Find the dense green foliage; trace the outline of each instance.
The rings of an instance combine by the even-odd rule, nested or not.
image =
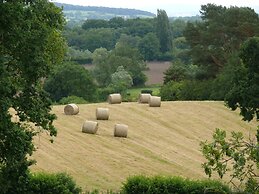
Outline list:
[[[71,47],[69,47],[67,51],[66,56],[65,55],[66,60],[74,62],[81,64],[87,64],[92,62],[92,53],[88,50],[81,50],[75,49]]]
[[[33,162],[27,158],[35,150],[31,139],[38,133],[32,125],[25,124],[30,122],[42,130],[46,130],[51,136],[55,136],[57,132],[53,125],[55,115],[49,113],[51,109],[50,107],[51,103],[46,93],[42,88],[42,77],[46,77],[54,65],[62,61],[64,54],[64,41],[61,35],[61,31],[64,24],[64,19],[61,10],[47,0],[27,1],[7,1],[1,1],[0,6],[1,13],[0,18],[0,91],[0,169],[0,183],[1,193],[26,193],[29,172],[28,168]],[[11,108],[15,110],[19,120],[12,120],[12,116],[13,112],[9,112]]]
[[[129,194],[159,194],[157,193],[164,194],[174,193],[181,194],[191,194],[189,193],[196,194],[207,193],[228,194],[232,191],[225,185],[217,181],[209,180],[192,180],[186,179],[179,177],[161,177],[157,176],[153,177],[137,176],[128,178],[122,189],[122,193]]]
[[[94,73],[95,77],[98,82],[99,86],[108,86],[111,82],[111,75],[116,72],[116,71],[119,66],[123,66],[125,70],[129,73],[133,80],[133,85],[142,85],[146,82],[146,77],[142,71],[145,70],[145,64],[142,58],[137,49],[132,47],[126,43],[121,42],[117,44],[115,49],[110,52],[109,52],[105,49],[100,48],[96,50],[93,54],[93,62],[95,66]]]
[[[191,48],[191,54],[193,63],[203,67],[207,72],[207,77],[215,77],[225,65],[231,55],[239,50],[241,45],[247,38],[259,35],[259,18],[253,9],[245,7],[233,7],[227,8],[222,6],[218,6],[213,4],[209,4],[201,6],[201,12],[202,22],[192,23],[188,23],[184,34]]]
[[[67,96],[69,97],[64,97],[57,103],[65,105],[68,104],[72,103],[79,104],[84,104],[88,103],[84,98],[76,96]]]
[[[165,53],[169,51],[171,51],[172,47],[172,33],[170,28],[169,21],[168,17],[165,11],[166,10],[159,10],[158,8],[157,12],[156,25],[156,33],[160,43],[160,49],[161,53]]]
[[[242,43],[249,38],[259,34],[259,17],[252,9],[244,7],[232,7],[228,8],[211,4],[201,6],[202,21],[194,23],[188,23],[184,31],[184,37],[179,37],[175,38],[173,48],[174,56],[177,60],[173,61],[171,67],[165,72],[164,85],[161,90],[162,98],[170,100],[176,99],[169,94],[171,93],[164,91],[174,86],[175,82],[181,82],[177,100],[222,100],[227,99],[231,108],[234,109],[238,107],[236,101],[243,99],[250,98],[249,105],[258,107],[258,87],[250,82],[257,83],[259,78],[256,78],[256,69],[253,69],[254,75],[248,76],[247,68],[240,52]],[[241,109],[247,113],[251,115],[256,113],[255,109]],[[241,96],[240,91],[247,90],[245,96]],[[181,27],[184,23],[178,21],[176,24]],[[257,63],[253,61],[254,67],[258,67]],[[254,52],[252,55],[256,58],[256,53]],[[191,60],[188,56],[189,52],[191,55]],[[176,32],[175,36],[179,33]]]
[[[230,175],[231,176],[230,183],[232,183],[237,190],[241,191],[244,186],[243,184],[246,183],[245,191],[248,193],[254,194],[258,193],[259,189],[258,175],[259,163],[259,150],[258,143],[252,140],[246,141],[242,133],[240,132],[232,132],[230,140],[226,140],[226,131],[218,129],[217,128],[213,136],[213,141],[210,143],[206,141],[201,142],[202,152],[205,157],[207,161],[202,164],[206,174],[211,177],[213,171],[217,172],[217,173],[221,179],[229,170],[231,172]],[[234,180],[238,180],[239,182],[237,185]]]
[[[249,141],[245,140],[242,133],[236,133],[232,132],[231,138],[226,141],[226,132],[223,130],[217,129],[213,137],[213,141],[210,143],[206,141],[201,143],[203,155],[204,155],[207,161],[203,165],[206,174],[210,176],[215,170],[221,178],[225,175],[227,170],[232,169],[230,174],[231,178],[230,182],[239,190],[244,183],[245,185],[245,192],[255,194],[259,192],[258,169],[259,171],[259,126],[258,126],[256,138],[249,138]],[[255,117],[258,122],[259,102],[259,67],[258,62],[259,54],[258,50],[259,46],[259,39],[255,37],[250,39],[249,39],[242,45],[240,55],[244,66],[239,71],[235,71],[232,82],[232,87],[225,99],[228,106],[234,110],[238,107],[240,108],[240,113],[244,120],[250,121]],[[236,179],[240,182],[238,186],[232,181]]]
[[[166,83],[168,84],[163,85],[160,90],[160,95],[162,99],[162,100],[167,101],[172,101],[181,100],[182,98],[181,94],[183,86],[184,83],[182,82],[178,82],[170,81],[168,82]]]
[[[133,85],[133,81],[131,75],[125,70],[123,66],[119,66],[116,71],[116,72],[111,75],[111,80],[110,87],[115,88],[115,91],[119,93],[123,93],[124,92]]]
[[[160,44],[158,39],[155,33],[149,32],[151,33],[146,34],[140,41],[138,47],[138,48],[140,52],[146,60],[151,61],[157,59],[159,55]]]
[[[174,64],[169,67],[164,73],[164,84],[166,84],[171,81],[173,81],[177,82],[182,81],[189,78],[188,75],[190,71],[189,72],[189,67],[191,66],[187,66],[182,63],[178,61],[175,61]]]
[[[170,22],[165,11],[160,9],[158,12],[158,16],[154,18],[144,18],[124,19],[121,17],[114,17],[109,20],[95,19],[87,19],[81,26],[73,27],[74,28],[67,27],[64,33],[70,47],[80,51],[84,51],[88,50],[92,52],[101,47],[110,51],[114,49],[116,44],[121,41],[122,36],[127,35],[129,38],[137,40],[134,44],[134,48],[137,48],[143,56],[145,60],[171,60],[173,56],[178,57],[178,55],[186,60],[190,59],[186,53],[188,47],[183,37],[183,32],[186,25],[186,21],[180,20],[172,21]],[[180,38],[176,42],[176,47],[172,51],[172,46],[173,38]],[[186,50],[182,52],[183,46]],[[177,53],[174,55],[174,50]]]
[[[235,79],[233,80],[234,84],[229,93],[227,94],[226,99],[228,106],[234,110],[238,107],[240,108],[241,112],[240,114],[244,117],[244,121],[245,120],[251,121],[255,116],[259,120],[259,63],[258,58],[259,60],[259,37],[251,38],[244,43],[241,48],[240,57],[244,65],[242,71],[235,72]]]
[[[27,194],[54,194],[52,193],[59,194],[77,194],[81,193],[81,188],[77,187],[73,179],[68,175],[64,173],[51,174],[43,173],[35,173],[30,175],[29,183],[27,189]]]
[[[75,64],[68,63],[60,66],[46,79],[44,85],[44,89],[49,93],[52,100],[54,101],[58,101],[64,97],[72,96],[72,95],[84,98],[85,100],[89,102],[93,102],[95,100],[96,94],[96,87],[94,83],[93,79],[89,71],[82,66]]]

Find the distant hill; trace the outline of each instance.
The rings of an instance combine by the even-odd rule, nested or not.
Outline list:
[[[63,7],[63,11],[67,20],[70,21],[76,22],[80,22],[89,19],[101,19],[108,20],[114,17],[133,18],[134,18],[141,17],[139,18],[155,17],[155,14],[150,12],[140,10],[123,8],[112,8],[106,7],[86,6],[72,5],[68,4],[60,3],[55,2],[55,5],[59,7]]]

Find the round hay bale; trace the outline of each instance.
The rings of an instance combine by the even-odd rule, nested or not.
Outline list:
[[[96,133],[98,129],[98,122],[94,121],[85,121],[82,127],[82,131],[83,133],[96,134]]]
[[[109,109],[107,108],[97,108],[96,111],[96,119],[99,120],[108,120],[109,118]]]
[[[79,107],[75,104],[69,104],[65,106],[64,109],[64,113],[67,115],[75,115],[79,113]]]
[[[108,97],[108,103],[111,104],[119,104],[123,101],[122,100],[121,94],[117,93],[115,94],[110,94]]]
[[[144,94],[139,94],[139,97],[138,102],[141,103],[149,103],[149,102],[151,95],[148,93],[142,93]]]
[[[114,137],[122,137],[126,138],[127,136],[128,129],[128,125],[122,124],[115,124],[114,131]]]
[[[156,96],[152,96],[150,97],[149,106],[152,107],[160,107],[161,105],[161,97]]]

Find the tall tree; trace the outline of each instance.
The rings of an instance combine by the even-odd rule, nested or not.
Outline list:
[[[42,78],[48,75],[53,65],[62,61],[64,54],[64,41],[61,35],[61,31],[65,21],[60,8],[46,0],[38,0],[32,1],[22,0],[16,1],[10,0],[0,1],[0,8],[1,12],[0,17],[0,105],[0,183],[1,193],[26,193],[28,173],[28,167],[33,163],[27,158],[34,150],[32,139],[37,133],[34,126],[38,127],[49,132],[51,136],[56,135],[57,131],[53,125],[53,120],[55,119],[55,115],[49,113],[51,104],[47,94],[42,88]],[[13,120],[12,117],[16,113],[20,120]]]
[[[227,62],[231,55],[239,50],[240,46],[247,38],[255,36],[259,34],[259,18],[253,9],[246,7],[233,7],[227,8],[222,6],[218,6],[213,4],[208,4],[206,5],[202,5],[200,13],[203,21],[195,23],[188,23],[186,29],[184,33],[187,41],[191,47],[191,52],[193,63],[199,65],[205,69],[208,73],[208,77],[214,77],[224,66]]]
[[[212,171],[216,171],[221,178],[226,174],[226,171],[233,170],[230,174],[231,178],[230,182],[231,182],[235,185],[233,180],[235,179],[239,180],[241,185],[245,180],[245,186],[246,193],[253,193],[255,194],[259,192],[259,183],[258,179],[259,175],[259,125],[257,131],[256,138],[249,138],[249,141],[245,140],[242,133],[238,132],[239,133],[232,132],[230,140],[226,140],[226,132],[218,128],[213,136],[213,142],[209,143],[206,141],[202,143],[202,151],[207,160],[203,165],[206,174],[210,175],[211,177]],[[243,63],[243,68],[235,72],[233,82],[232,88],[226,96],[226,104],[233,110],[240,108],[240,113],[244,120],[250,121],[255,117],[258,122],[259,118],[259,64],[258,60],[259,56],[259,37],[249,38],[241,47],[240,56]],[[240,190],[240,185],[236,187]]]
[[[240,113],[244,119],[249,121],[256,117],[258,121],[259,119],[259,62],[259,37],[254,37],[249,39],[245,42],[241,48],[240,58],[241,58],[244,65],[243,70],[235,73],[234,85],[227,95],[226,100],[229,107],[233,110],[239,107],[241,111]]]
[[[157,10],[156,25],[156,33],[160,43],[160,50],[163,54],[164,53],[168,51],[171,51],[172,47],[172,34],[171,29],[169,24],[169,20],[167,14],[165,10],[161,10],[159,9]]]

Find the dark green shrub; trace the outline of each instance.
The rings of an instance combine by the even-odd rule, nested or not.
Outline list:
[[[142,88],[141,93],[147,93],[152,95],[153,91],[149,89],[143,89]]]
[[[212,89],[213,81],[211,80],[197,81],[187,81],[183,82],[181,90],[179,97],[182,100],[210,100],[211,93]]]
[[[181,100],[181,96],[182,84],[183,86],[182,82],[177,82],[171,81],[161,87],[160,92],[160,93],[162,100],[170,101],[173,100]]]
[[[144,176],[135,176],[127,179],[127,181],[123,186],[122,191],[123,189],[123,193],[128,194],[133,194],[148,193],[149,191],[150,183],[150,179]]]
[[[73,179],[68,175],[64,173],[51,174],[45,173],[36,173],[31,175],[29,185],[28,193],[31,194],[77,194],[81,192],[81,188],[77,187],[77,186]]]
[[[187,78],[187,67],[182,63],[178,61],[174,62],[164,73],[165,77],[164,75],[164,84],[166,84],[171,81],[173,81],[178,82],[183,80]]]
[[[135,176],[129,178],[122,188],[122,192],[126,194],[138,194],[142,193],[155,194],[159,193],[160,194],[204,194],[202,193],[211,194],[227,194],[232,192],[229,187],[223,184],[218,181],[210,180],[192,180],[186,179],[179,177],[162,177],[158,176],[152,177],[139,176]]]
[[[104,88],[99,88],[97,91],[97,93],[98,101],[101,102],[107,101],[107,99],[109,95],[110,94],[115,93],[115,92],[114,88],[108,87]]]
[[[79,64],[83,65],[87,64],[91,64],[93,60],[92,58],[88,58],[84,59],[74,59],[70,61],[74,61]]]
[[[158,61],[172,61],[174,57],[172,53],[171,52],[167,52],[165,53],[159,53],[157,59],[158,57]]]
[[[86,104],[87,102],[84,98],[76,96],[70,96],[62,98],[59,102],[59,104],[67,104],[71,103],[82,104]]]
[[[62,99],[63,97],[74,96],[72,95],[81,97],[90,102],[94,102],[96,99],[96,86],[94,82],[93,78],[88,70],[83,67],[83,66],[76,64],[66,63],[68,64],[62,64],[64,65],[58,67],[55,72],[47,78],[44,84],[44,89],[49,93],[52,100],[54,101],[58,101]]]

